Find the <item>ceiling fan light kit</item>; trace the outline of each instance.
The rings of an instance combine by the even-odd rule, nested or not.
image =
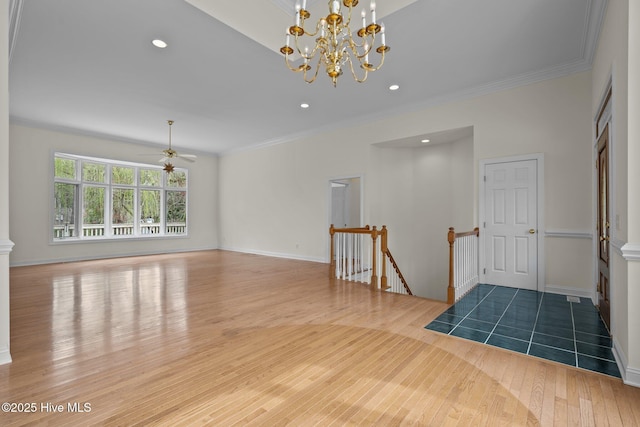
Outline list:
[[[365,10],[361,11],[362,25],[355,33],[358,37],[354,39],[353,33],[350,27],[353,7],[358,4],[359,0],[343,0],[344,12],[340,0],[332,0],[328,2],[329,14],[325,17],[320,18],[314,30],[309,31],[305,30],[305,21],[310,18],[310,13],[306,9],[306,0],[296,3],[295,24],[287,29],[285,45],[279,50],[285,57],[285,62],[288,68],[295,72],[302,72],[305,82],[312,83],[316,79],[321,64],[324,65],[327,74],[331,79],[334,87],[336,87],[338,77],[343,74],[343,69],[348,67],[354,79],[358,82],[364,82],[367,78],[369,72],[379,70],[384,63],[385,53],[391,49],[386,44],[384,23],[376,23],[376,1],[370,1],[370,22],[367,24],[367,14]],[[310,50],[306,44],[301,50],[300,45],[301,39],[306,36],[316,45]],[[380,56],[378,66],[369,62],[369,53],[377,52]],[[302,58],[302,65],[294,65],[291,58],[295,52]],[[294,36],[294,49],[291,45],[291,36]],[[362,71],[356,71],[354,63],[359,67]],[[374,48],[378,41],[378,46]]]

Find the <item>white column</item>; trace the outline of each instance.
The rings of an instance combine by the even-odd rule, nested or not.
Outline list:
[[[8,99],[9,95],[8,82],[9,56],[9,0],[0,0],[0,364],[11,362],[10,349],[9,274],[9,257],[13,244],[9,239],[9,159],[9,104]]]
[[[640,322],[640,271],[640,123],[638,119],[640,112],[640,1],[629,1],[628,66],[628,163],[627,190],[628,210],[627,214],[628,222],[628,243],[623,251],[628,262],[627,290],[628,294],[628,323],[627,327],[629,343],[627,375],[627,381],[631,384],[640,387]]]

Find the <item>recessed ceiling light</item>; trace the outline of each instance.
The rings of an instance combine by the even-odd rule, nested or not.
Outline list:
[[[394,91],[399,89],[399,85],[395,84],[389,86],[389,90]]]
[[[424,143],[428,143],[431,141],[428,139],[422,139],[421,142]]]
[[[304,103],[300,104],[300,107],[304,109],[305,109],[309,108],[309,104],[307,103]]]
[[[167,47],[167,43],[162,40],[158,39],[154,39],[153,41],[152,39],[152,44],[157,47],[162,49]]]

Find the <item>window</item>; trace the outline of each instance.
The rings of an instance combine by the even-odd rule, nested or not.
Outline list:
[[[187,235],[187,202],[188,184],[187,170],[178,168],[168,174],[164,173],[161,167],[112,160],[92,158],[61,153],[55,153],[54,158],[54,174],[53,241],[76,241],[121,238]]]

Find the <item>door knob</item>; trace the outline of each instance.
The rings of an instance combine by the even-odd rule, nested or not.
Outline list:
[[[533,228],[529,230],[529,234],[535,234],[536,230],[535,232],[535,228],[534,230]]]

